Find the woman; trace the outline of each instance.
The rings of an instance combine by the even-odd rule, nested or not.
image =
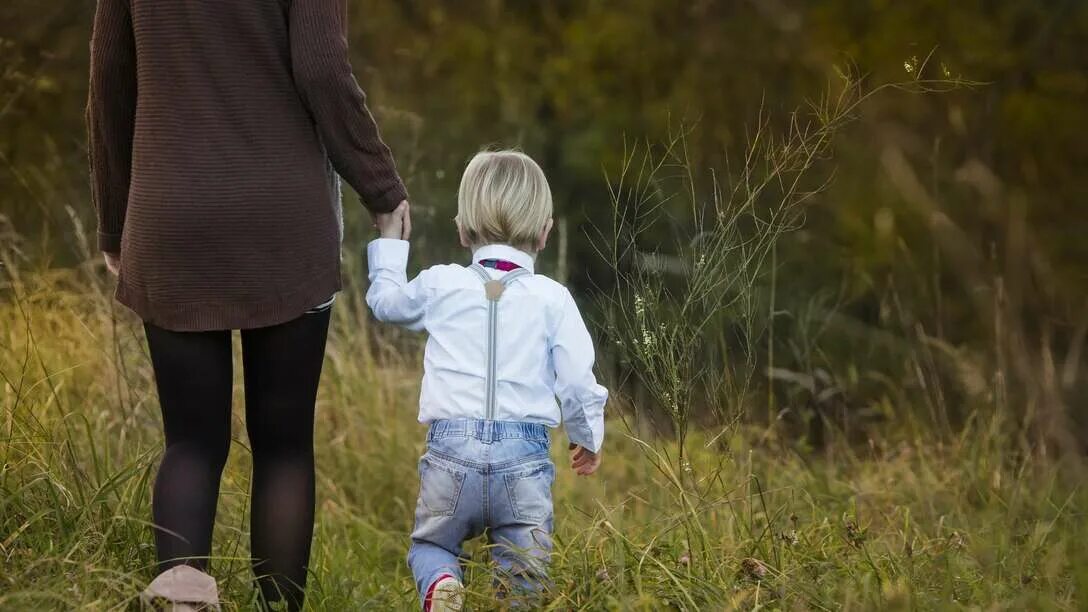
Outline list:
[[[166,446],[152,494],[156,547],[161,572],[182,565],[205,570],[209,553],[220,478],[230,443],[232,364],[230,330],[241,329],[247,426],[253,457],[251,540],[254,569],[265,602],[285,600],[290,609],[301,607],[313,527],[314,479],[312,436],[315,397],[323,357],[332,298],[340,288],[341,216],[337,172],[353,186],[374,214],[388,213],[408,197],[354,77],[347,56],[344,0],[170,0],[98,0],[93,30],[88,121],[93,193],[99,220],[99,243],[109,267],[119,275],[117,298],[143,318],[163,416]]]

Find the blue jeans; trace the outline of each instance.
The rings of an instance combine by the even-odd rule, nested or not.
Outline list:
[[[493,560],[499,569],[495,580],[501,589],[532,592],[543,589],[546,581],[546,569],[552,546],[553,511],[551,489],[556,470],[549,457],[549,437],[547,426],[533,423],[471,419],[436,420],[430,427],[427,450],[419,462],[420,490],[408,560],[422,600],[431,584],[445,573],[464,580],[460,564],[463,542],[486,532]]]

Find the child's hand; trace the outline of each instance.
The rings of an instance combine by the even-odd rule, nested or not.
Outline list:
[[[409,210],[409,205],[407,201],[402,201],[394,210],[388,213],[379,213],[374,215],[374,225],[379,231],[380,237],[393,239],[408,240],[411,232],[411,224]]]
[[[579,445],[571,444],[569,448],[571,455],[571,467],[578,475],[585,476],[591,475],[599,468],[601,461],[600,453],[594,453]]]

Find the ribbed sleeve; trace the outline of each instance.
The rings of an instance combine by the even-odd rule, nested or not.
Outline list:
[[[376,212],[389,212],[408,196],[397,174],[391,153],[380,137],[377,126],[366,104],[365,95],[355,79],[348,58],[345,0],[293,0],[289,14],[289,27],[291,43],[292,70],[299,93],[312,116],[333,164],[337,171],[361,196],[369,209]]]
[[[129,8],[125,0],[99,0],[95,14],[91,46],[89,94],[87,109],[88,140],[93,199],[98,217],[98,238],[101,251],[119,253],[130,187],[132,149],[137,95],[136,55],[134,35]]]

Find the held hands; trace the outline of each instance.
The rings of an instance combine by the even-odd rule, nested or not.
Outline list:
[[[411,232],[411,225],[409,209],[409,203],[405,200],[400,203],[394,210],[388,213],[378,213],[374,215],[374,226],[378,229],[380,237],[393,239],[408,240]]]
[[[577,475],[586,476],[591,475],[599,468],[601,461],[600,453],[594,453],[579,445],[574,444],[570,444],[569,447],[571,459],[571,467]]]

